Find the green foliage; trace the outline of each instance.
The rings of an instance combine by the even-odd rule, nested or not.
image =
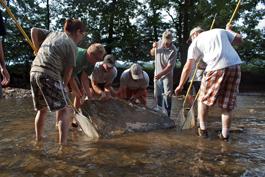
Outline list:
[[[215,14],[217,14],[215,28],[224,28],[226,24],[229,20],[237,4],[236,0],[167,0],[97,0],[93,1],[75,0],[63,0],[59,1],[39,0],[11,0],[9,6],[21,25],[29,36],[30,30],[33,26],[45,28],[51,26],[51,30],[62,31],[65,19],[70,18],[78,18],[86,23],[88,35],[79,45],[84,48],[88,47],[91,43],[100,42],[105,45],[109,53],[114,53],[119,60],[130,61],[148,61],[153,59],[148,55],[153,41],[159,40],[164,30],[170,28],[175,34],[175,43],[180,49],[180,58],[182,65],[185,63],[188,45],[186,43],[190,30],[195,26],[200,25],[207,29],[209,29]],[[264,50],[265,46],[264,38],[265,33],[265,29],[256,29],[257,24],[265,15],[264,6],[265,0],[243,0],[235,17],[234,21],[240,20],[240,23],[234,23],[235,31],[240,31],[245,37],[244,44],[236,49],[240,56],[247,64],[256,59],[265,60]],[[6,59],[9,63],[16,62],[31,62],[34,57],[32,50],[16,27],[7,13],[3,13],[6,20],[6,26],[8,33],[5,42],[5,51]],[[263,4],[263,9],[257,10],[257,4]]]

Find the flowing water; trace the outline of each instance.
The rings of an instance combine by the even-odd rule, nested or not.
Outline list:
[[[62,148],[57,145],[57,132],[55,128],[55,123],[54,114],[50,113],[47,117],[45,131],[46,137],[42,144],[35,144],[34,137],[34,118],[35,114],[30,98],[18,99],[4,99],[0,100],[0,176],[21,176],[25,177],[38,176],[67,176],[132,177],[139,176],[143,177],[206,176],[238,176],[247,177],[258,176],[265,177],[265,98],[264,94],[259,94],[252,96],[241,94],[238,98],[238,107],[235,111],[235,117],[233,120],[233,128],[241,130],[231,132],[231,141],[228,143],[218,140],[216,130],[220,129],[220,120],[218,117],[219,113],[217,109],[211,110],[209,119],[210,135],[210,139],[202,139],[196,136],[193,130],[187,130],[178,133],[173,129],[156,131],[141,133],[135,133],[109,139],[102,139],[96,142],[89,142],[85,135],[78,131],[70,131],[69,136],[69,145]]]

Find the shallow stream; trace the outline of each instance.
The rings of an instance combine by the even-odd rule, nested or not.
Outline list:
[[[143,177],[204,176],[236,176],[249,177],[256,176],[265,177],[265,94],[255,93],[249,94],[241,94],[238,98],[238,107],[235,111],[235,117],[233,120],[233,128],[239,128],[243,131],[235,131],[231,133],[231,141],[228,143],[220,141],[217,137],[216,131],[220,128],[219,112],[216,108],[212,109],[210,113],[209,127],[210,127],[210,139],[203,139],[199,138],[195,135],[194,130],[188,130],[177,133],[175,129],[162,130],[142,133],[133,133],[109,139],[102,139],[96,142],[90,142],[82,132],[71,130],[69,136],[69,145],[61,149],[57,143],[57,132],[55,128],[55,123],[54,114],[50,113],[47,119],[45,130],[47,136],[42,144],[36,145],[34,139],[34,113],[31,98],[15,99],[0,99],[0,176],[67,176],[132,177],[139,176]],[[153,101],[149,98],[149,105]]]

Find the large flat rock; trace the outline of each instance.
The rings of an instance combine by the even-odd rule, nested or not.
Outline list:
[[[134,105],[123,100],[115,99],[111,99],[109,100],[86,100],[82,107],[81,107],[83,115],[87,117],[90,116],[90,117],[100,136],[101,137],[109,137],[126,133],[133,132],[139,132],[155,130],[162,129],[174,128],[175,126],[174,121],[169,118],[163,114],[159,112],[153,111],[152,109],[138,106],[139,105]]]

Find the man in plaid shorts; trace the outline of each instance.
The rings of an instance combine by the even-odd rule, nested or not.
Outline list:
[[[198,129],[198,136],[208,137],[206,122],[209,107],[213,106],[218,101],[219,106],[222,110],[221,116],[222,120],[222,131],[219,135],[219,138],[225,141],[228,141],[229,135],[229,129],[231,124],[232,112],[236,103],[236,97],[241,77],[240,65],[242,62],[239,56],[231,44],[239,44],[242,42],[242,38],[240,34],[236,33],[231,30],[231,25],[227,25],[226,30],[222,29],[214,29],[204,32],[201,27],[194,28],[190,33],[190,38],[192,42],[188,50],[188,58],[182,72],[179,84],[175,90],[176,95],[180,93],[189,76],[195,61],[201,58],[207,65],[202,79],[198,101],[198,118],[200,127]]]

